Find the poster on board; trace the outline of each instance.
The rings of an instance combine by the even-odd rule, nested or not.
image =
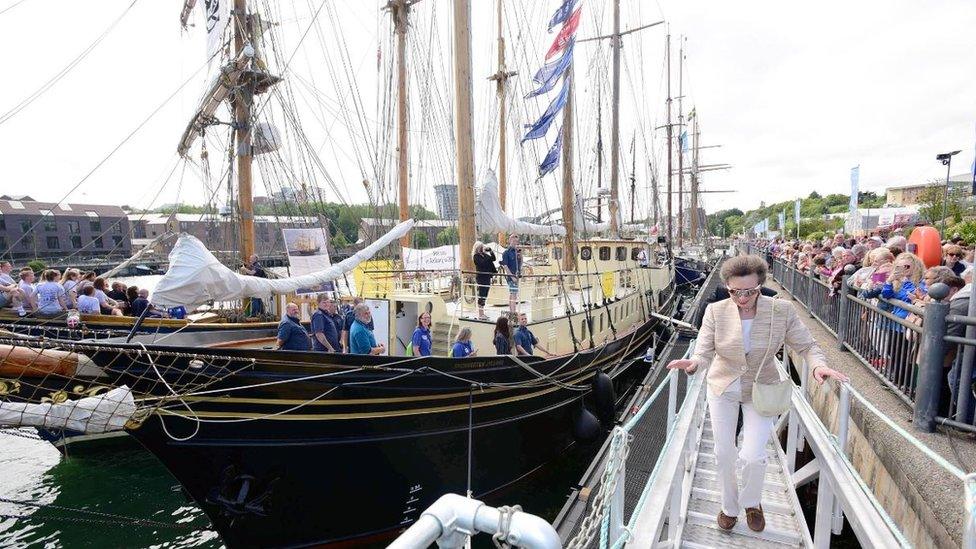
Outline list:
[[[326,228],[283,228],[282,232],[290,266],[289,270],[290,276],[299,276],[313,273],[327,269],[331,264],[327,246],[328,240],[328,234]],[[315,288],[301,288],[295,291],[298,295],[330,291],[334,291],[334,282],[327,282]]]
[[[415,249],[404,247],[402,250],[402,254],[404,269],[408,271],[450,271],[458,269],[459,255],[459,245],[446,245],[438,247],[426,249]]]

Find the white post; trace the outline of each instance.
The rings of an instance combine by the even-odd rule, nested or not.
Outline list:
[[[825,469],[822,469],[819,477],[818,494],[814,530],[814,547],[817,549],[829,549],[831,539],[833,496],[833,489]]]
[[[848,384],[841,384],[840,389],[840,395],[838,413],[838,444],[840,452],[846,456],[847,455],[849,422],[850,415],[851,395]],[[839,500],[835,500],[834,504],[832,532],[836,535],[840,535],[843,528],[844,520],[843,509]]]

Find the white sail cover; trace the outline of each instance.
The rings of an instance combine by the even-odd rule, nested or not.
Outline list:
[[[266,298],[274,294],[286,294],[302,288],[315,287],[338,278],[372,257],[382,249],[408,232],[414,224],[413,219],[401,223],[371,244],[348,258],[321,271],[300,276],[276,279],[262,278],[240,274],[226,267],[195,237],[185,234],[180,236],[169,256],[169,268],[158,284],[153,294],[153,303],[166,307],[184,306],[189,312],[210,301],[229,301],[251,297]]]
[[[136,406],[130,389],[124,385],[97,396],[81,398],[77,400],[69,400],[62,403],[20,403],[6,402],[0,403],[0,425],[29,426],[76,431],[90,434],[121,430],[136,411]]]
[[[577,193],[574,210],[574,215],[575,229],[578,234],[583,234],[591,236],[608,231],[610,227],[610,221],[600,222],[589,220],[583,214],[583,200]]]
[[[528,235],[551,236],[566,236],[566,230],[564,226],[535,224],[518,220],[505,213],[501,206],[498,191],[498,185],[496,177],[493,171],[489,170],[487,174],[484,186],[478,197],[476,207],[476,217],[479,233],[492,233],[501,232]]]

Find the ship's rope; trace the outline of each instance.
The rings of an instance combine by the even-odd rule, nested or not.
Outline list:
[[[22,500],[0,497],[0,503],[31,508],[41,510],[53,510],[64,511],[81,515],[77,517],[61,516],[42,516],[45,521],[49,520],[98,524],[107,524],[125,526],[142,526],[154,528],[162,528],[184,530],[196,528],[189,524],[169,523],[117,514],[52,504],[41,503],[34,501]],[[0,518],[5,519],[20,519],[31,518],[33,514],[16,514],[12,515],[2,514]]]

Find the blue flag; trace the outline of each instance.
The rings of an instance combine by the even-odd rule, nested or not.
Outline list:
[[[547,109],[536,123],[526,126],[529,130],[522,139],[522,144],[527,140],[536,139],[545,136],[551,124],[568,99],[568,95],[570,86],[570,78],[565,78],[562,88],[558,95],[552,101]]]
[[[688,148],[687,135],[687,131],[682,131],[679,137],[679,140],[681,152],[687,152]]]
[[[540,165],[540,169],[539,176],[540,178],[552,172],[559,164],[561,154],[562,134],[561,127],[557,133],[557,138]]]
[[[576,3],[576,0],[565,0],[562,4],[556,11],[552,17],[548,25],[548,31],[551,32],[555,26],[564,22],[571,14]]]
[[[554,88],[559,79],[570,65],[572,61],[575,42],[575,38],[567,45],[562,57],[551,63],[546,64],[538,71],[533,79],[537,83],[542,85],[539,88],[527,95],[526,98],[530,98],[547,92]]]

